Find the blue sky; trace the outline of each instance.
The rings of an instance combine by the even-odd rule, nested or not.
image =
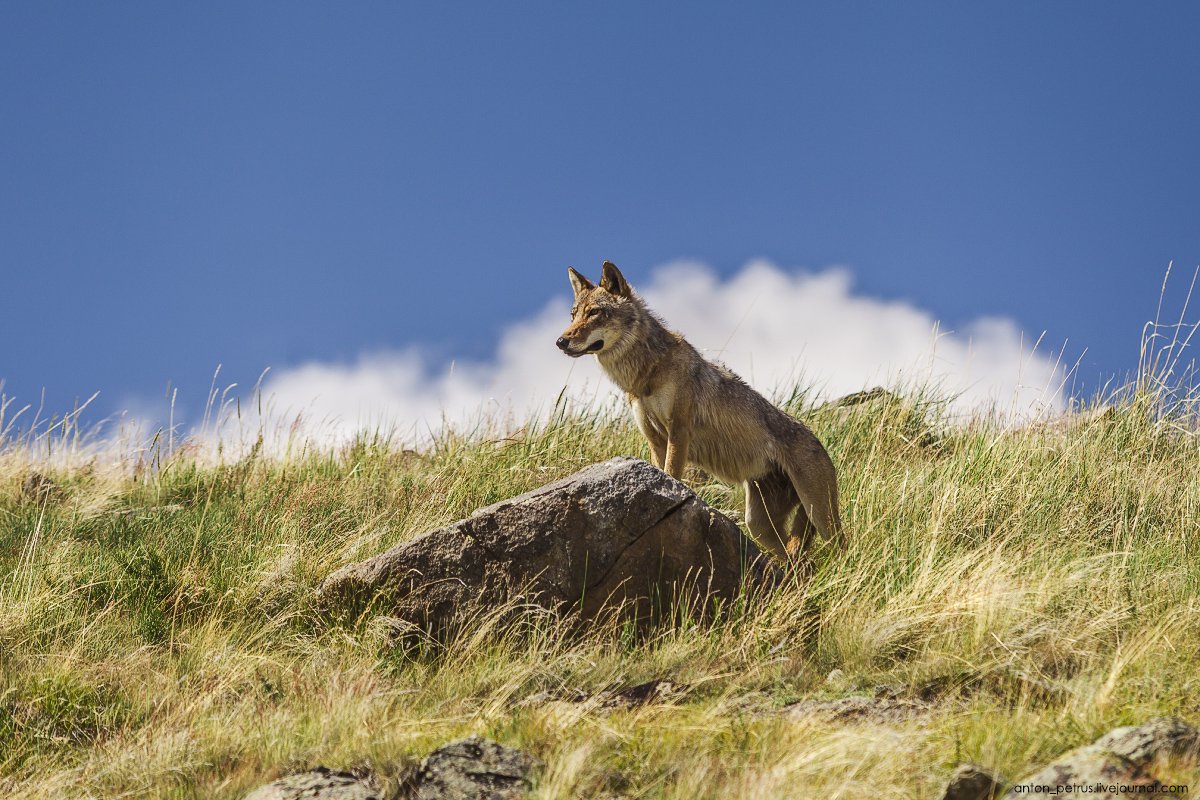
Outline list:
[[[1176,314],[1200,250],[1200,6],[1184,2],[647,4],[643,3],[36,3],[0,4],[0,373],[7,395],[60,410],[98,390],[97,415],[159,403],[168,381],[180,388],[180,414],[196,416],[217,363],[225,379],[249,385],[262,369],[350,363],[364,355],[419,347],[431,366],[453,359],[491,360],[505,331],[566,294],[565,264],[596,272],[602,259],[616,260],[636,284],[665,262],[693,258],[727,279],[756,257],[795,273],[844,265],[860,295],[909,303],[954,329],[996,315],[1075,358],[1087,347],[1080,374],[1087,383],[1134,368],[1142,325],[1154,312],[1167,263],[1177,264],[1168,306]]]

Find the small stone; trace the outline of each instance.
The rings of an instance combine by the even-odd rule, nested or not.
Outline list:
[[[526,753],[477,736],[451,742],[432,752],[423,762],[410,781],[410,796],[416,800],[518,800],[525,797],[532,787],[532,775],[539,763]]]
[[[1107,749],[1137,764],[1146,764],[1159,755],[1176,755],[1195,754],[1200,744],[1200,731],[1178,718],[1172,717],[1152,718],[1142,725],[1117,728],[1097,740],[1094,744]]]
[[[614,708],[639,706],[657,702],[664,702],[678,697],[684,693],[688,687],[682,684],[676,684],[667,680],[654,680],[618,689],[605,699],[602,705]]]
[[[56,483],[46,475],[36,471],[31,471],[25,478],[22,484],[22,495],[28,499],[40,502],[44,501],[57,493],[58,488]]]
[[[331,770],[324,767],[318,767],[312,770],[284,777],[256,789],[246,796],[243,800],[383,800],[383,795],[366,782],[350,773]]]
[[[1152,719],[1142,725],[1116,728],[1090,744],[1074,749],[1037,771],[1017,782],[1005,797],[1010,798],[1024,797],[1034,792],[1045,793],[1074,784],[1105,784],[1139,788],[1144,791],[1159,785],[1158,778],[1150,772],[1156,759],[1169,756],[1195,757],[1200,754],[1200,731],[1180,719],[1165,717]]]
[[[990,773],[974,764],[967,763],[959,766],[951,775],[944,795],[942,800],[992,800],[999,797],[1003,789],[1003,783]]]
[[[880,723],[899,723],[928,713],[931,708],[928,704],[917,701],[891,697],[866,697],[857,696],[824,700],[811,699],[799,701],[783,709],[789,716],[796,717],[816,716],[844,722],[858,721]]]

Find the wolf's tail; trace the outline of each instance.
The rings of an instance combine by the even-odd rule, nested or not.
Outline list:
[[[786,455],[786,462],[781,465],[788,477],[809,519],[823,538],[843,548],[846,544],[839,511],[836,470],[828,454],[812,433],[805,430],[800,441],[795,444]]]

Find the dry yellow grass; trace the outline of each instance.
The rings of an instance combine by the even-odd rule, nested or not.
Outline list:
[[[128,797],[235,798],[282,773],[315,765],[371,767],[387,778],[450,738],[478,733],[527,750],[545,762],[536,796],[665,798],[934,797],[957,762],[971,760],[1013,778],[1115,726],[1166,713],[1200,719],[1200,439],[1161,394],[1140,386],[1106,411],[1008,429],[995,422],[943,428],[928,397],[806,415],[839,464],[850,547],[843,555],[818,550],[819,569],[808,587],[786,590],[707,629],[680,623],[642,641],[613,628],[568,640],[544,619],[515,634],[481,624],[449,643],[401,651],[388,646],[385,620],[344,627],[324,623],[311,606],[312,589],[333,569],[492,503],[617,454],[648,456],[640,436],[622,419],[564,415],[499,442],[446,436],[418,455],[366,439],[337,453],[247,458],[209,466],[186,450],[146,454],[143,468],[85,457],[51,468],[25,446],[11,443],[0,456],[0,792],[15,798]],[[907,720],[842,722],[784,712],[797,699],[874,695],[879,688],[931,702],[930,712]],[[614,708],[596,695],[653,678],[685,687],[679,694],[643,706]],[[738,494],[703,484],[698,489],[714,505],[740,511]],[[1181,765],[1171,778],[1195,784],[1200,773]],[[54,483],[40,488],[27,481],[34,470]]]

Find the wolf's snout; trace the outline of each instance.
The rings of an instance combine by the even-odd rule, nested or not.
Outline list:
[[[561,350],[566,351],[569,345],[569,340],[565,337],[559,337],[556,342],[556,346]]]

